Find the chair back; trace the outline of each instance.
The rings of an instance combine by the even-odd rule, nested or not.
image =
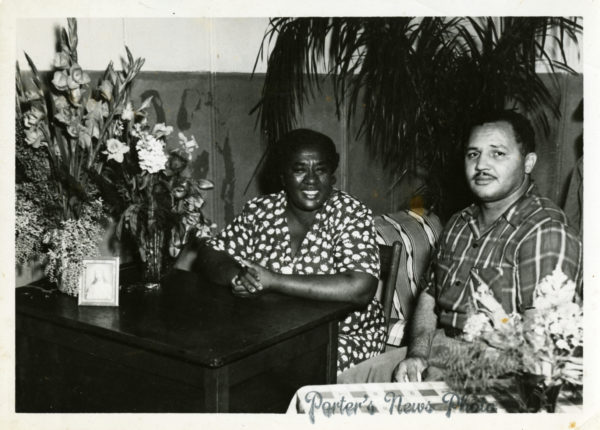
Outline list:
[[[382,281],[382,288],[381,297],[386,324],[389,324],[395,288],[400,264],[401,244],[399,241],[395,241],[392,245],[387,245],[379,244],[380,262],[380,277]]]
[[[388,321],[388,336],[387,343],[389,348],[401,346],[407,340],[404,334],[406,324],[410,319],[416,303],[421,278],[427,269],[432,251],[435,249],[442,226],[438,217],[430,211],[422,210],[402,210],[394,213],[381,214],[374,219],[378,243],[390,246],[396,241],[401,243],[399,265],[395,287],[395,291],[391,291],[391,300],[386,303],[382,284],[378,293],[381,303],[388,307],[391,301],[391,310]],[[387,289],[388,294],[392,289]]]

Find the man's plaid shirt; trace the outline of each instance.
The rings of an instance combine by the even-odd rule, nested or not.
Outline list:
[[[524,195],[507,210],[486,232],[479,232],[477,222],[478,207],[473,205],[453,216],[444,229],[427,275],[425,291],[436,299],[436,310],[439,325],[451,333],[452,328],[462,330],[465,324],[471,294],[478,286],[477,275],[490,286],[495,296],[507,313],[522,312],[532,306],[533,289],[543,278],[558,268],[576,283],[580,293],[582,282],[582,244],[578,236],[567,224],[567,219],[563,211],[548,199],[540,196],[533,182]]]

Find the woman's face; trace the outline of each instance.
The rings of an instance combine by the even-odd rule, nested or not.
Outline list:
[[[319,210],[324,204],[330,196],[335,180],[332,169],[326,158],[324,151],[319,146],[313,145],[303,145],[295,150],[290,156],[286,167],[282,176],[284,187],[287,193],[288,198],[288,202],[298,209],[311,212]]]

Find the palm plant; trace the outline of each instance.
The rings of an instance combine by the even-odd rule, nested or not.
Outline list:
[[[567,63],[564,48],[568,40],[576,41],[583,28],[575,19],[557,17],[523,18],[442,18],[387,17],[383,18],[279,18],[271,20],[257,58],[263,58],[265,46],[275,40],[270,56],[261,99],[252,112],[258,111],[258,121],[270,144],[293,127],[306,102],[310,102],[328,76],[332,81],[338,119],[344,114],[351,125],[355,118],[360,124],[356,138],[364,138],[372,155],[383,160],[384,166],[412,175],[426,171],[425,189],[418,192],[427,195],[428,204],[443,216],[453,212],[464,204],[463,182],[455,172],[461,171],[462,147],[468,122],[476,115],[489,110],[517,106],[526,113],[545,131],[549,131],[550,115],[556,119],[560,114],[557,102],[535,68],[542,61],[553,72],[557,69],[573,72]],[[555,47],[560,51],[558,57],[550,54]],[[323,66],[326,76],[319,73]]]

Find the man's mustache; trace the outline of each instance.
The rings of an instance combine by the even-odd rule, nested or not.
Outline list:
[[[472,179],[486,178],[487,179],[496,179],[496,177],[487,173],[483,172],[479,172],[472,176]]]

